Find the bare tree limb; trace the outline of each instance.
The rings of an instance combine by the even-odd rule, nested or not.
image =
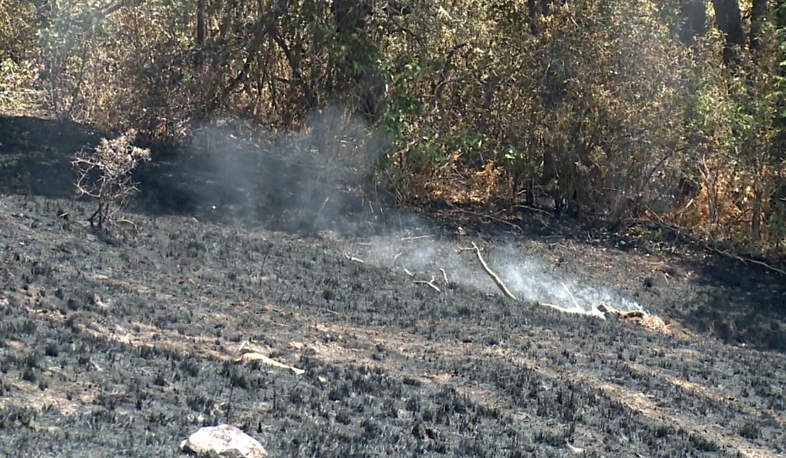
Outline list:
[[[514,300],[518,300],[508,289],[499,277],[492,271],[483,258],[481,254],[480,248],[472,241],[472,248],[475,252],[479,261],[484,269],[487,273],[494,281],[502,292],[509,298]]]
[[[441,290],[434,283],[436,278],[432,276],[432,279],[429,281],[420,281],[416,280],[412,282],[418,284],[422,284],[430,287],[436,291],[441,293]]]

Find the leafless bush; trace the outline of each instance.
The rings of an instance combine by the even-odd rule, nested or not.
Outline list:
[[[150,151],[133,146],[132,143],[136,136],[136,131],[132,129],[114,140],[102,139],[98,146],[92,151],[80,151],[75,154],[72,160],[72,164],[77,172],[77,179],[75,183],[75,189],[78,196],[88,196],[98,202],[98,207],[89,219],[91,226],[96,224],[100,228],[104,228],[106,224],[114,225],[122,221],[117,218],[117,213],[124,208],[129,197],[138,191],[137,183],[133,182],[131,173],[138,164],[150,160]]]

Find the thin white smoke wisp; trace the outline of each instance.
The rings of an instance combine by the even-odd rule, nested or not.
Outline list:
[[[519,298],[534,301],[568,313],[584,314],[601,317],[606,316],[598,307],[602,304],[610,305],[616,309],[623,311],[643,310],[636,302],[628,300],[608,288],[597,288],[580,284],[569,278],[564,278],[553,272],[548,272],[543,263],[533,258],[529,258],[519,263],[504,265],[502,270],[509,287]]]
[[[553,271],[537,258],[519,253],[512,245],[484,252],[484,259],[518,299],[533,301],[566,313],[580,314],[604,318],[605,314],[598,308],[602,303],[621,311],[644,311],[639,304],[623,297],[608,287],[596,288],[579,282]],[[443,268],[451,282],[474,288],[492,294],[501,294],[497,286],[482,268],[472,251],[460,251],[457,242],[440,240],[435,236],[429,234],[418,237],[405,237],[390,235],[373,238],[364,255],[367,262],[387,267],[399,272],[411,274],[417,279],[427,281],[433,278],[441,282]]]

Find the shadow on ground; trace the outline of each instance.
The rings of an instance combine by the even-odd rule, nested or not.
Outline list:
[[[68,121],[54,120],[23,116],[8,116],[0,115],[0,190],[6,193],[29,194],[52,198],[67,198],[73,196],[73,180],[74,174],[70,164],[73,155],[77,150],[95,148],[101,137],[95,132],[79,124]]]

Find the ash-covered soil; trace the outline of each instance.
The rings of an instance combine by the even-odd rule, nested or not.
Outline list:
[[[76,125],[28,118],[0,117],[0,366],[0,456],[182,456],[177,444],[204,424],[233,423],[261,442],[272,456],[602,456],[609,457],[782,456],[786,448],[785,279],[767,270],[716,256],[644,227],[618,234],[584,223],[533,214],[510,225],[483,219],[413,216],[387,207],[347,186],[353,174],[336,174],[336,165],[286,160],[282,154],[248,155],[159,154],[138,175],[142,192],[126,216],[137,225],[102,234],[85,222],[94,207],[70,198],[68,158],[79,147],[94,145],[98,137]],[[542,304],[592,306],[593,300],[624,308],[634,302],[651,314],[650,319],[607,319],[561,312]],[[468,247],[474,242],[483,248],[483,257],[523,302],[503,298]],[[235,362],[248,349],[306,372],[299,374],[257,361]]]

